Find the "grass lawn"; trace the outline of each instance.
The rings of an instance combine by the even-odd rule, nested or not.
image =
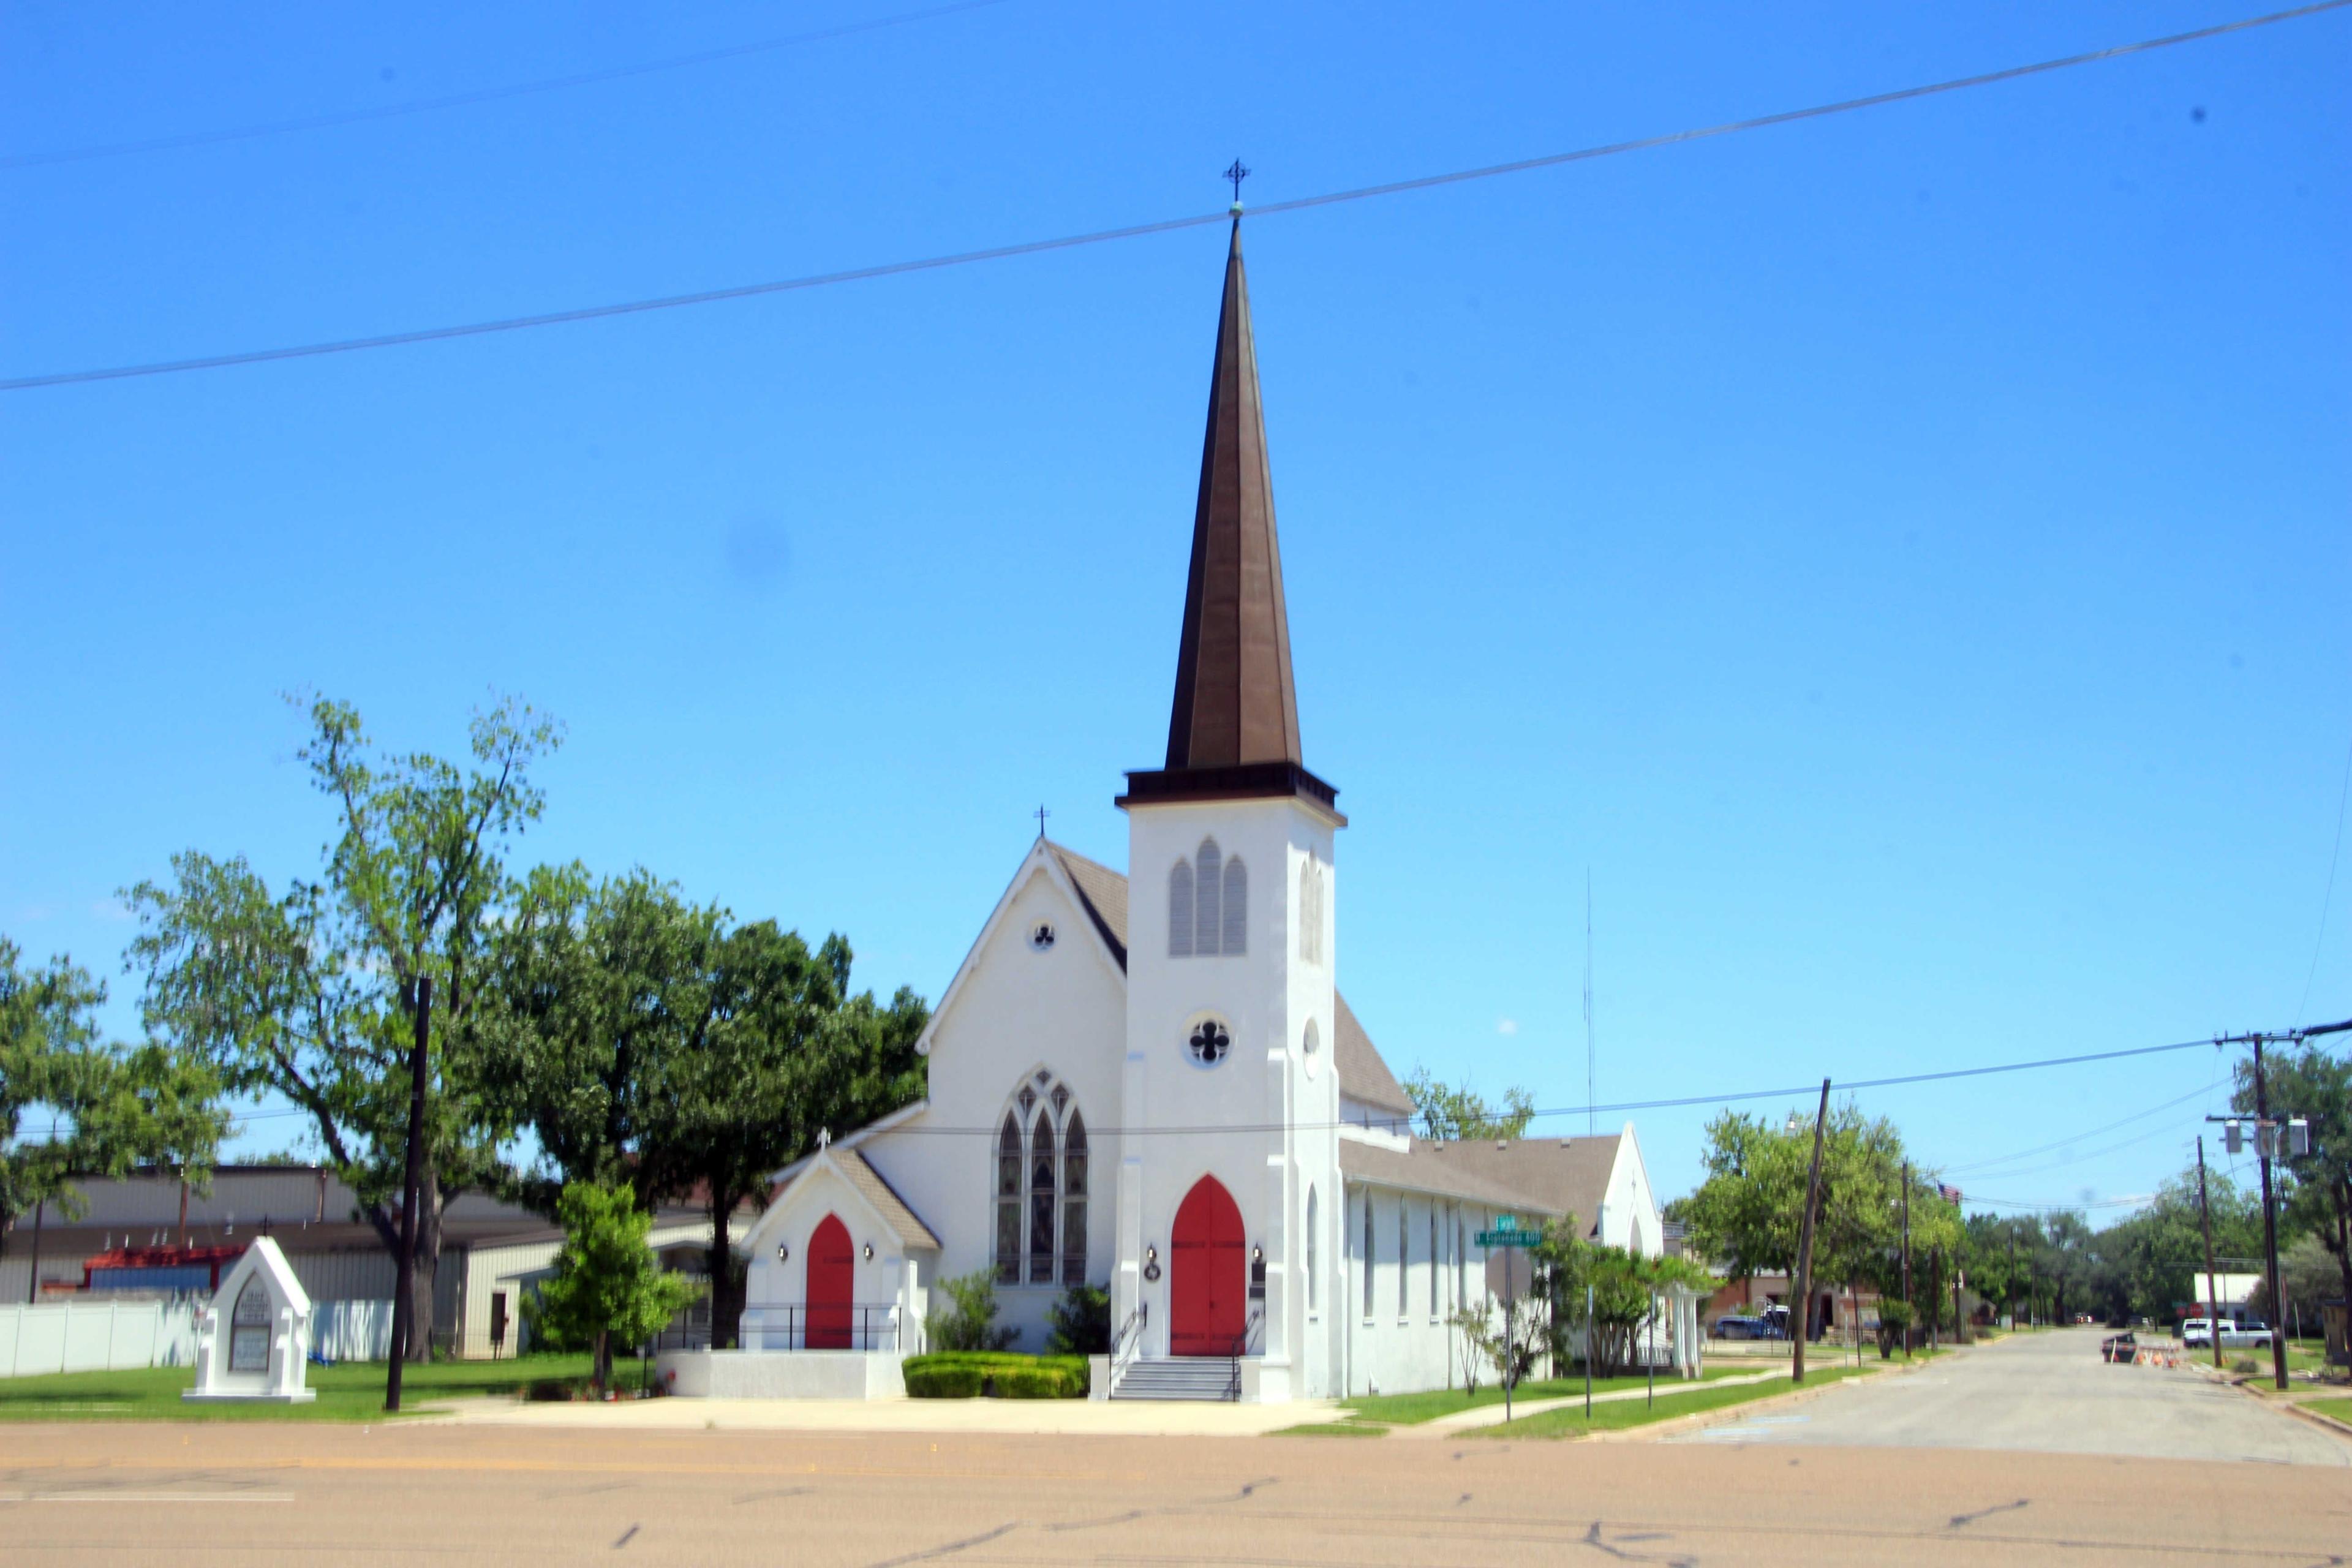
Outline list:
[[[1622,1429],[1785,1394],[1790,1391],[1787,1384],[1777,1380],[1764,1384],[1739,1385],[1682,1395],[1652,1407],[1638,1400],[1595,1405],[1589,1420],[1581,1405],[1566,1406],[1493,1426],[1476,1428],[1469,1435],[1488,1437],[1573,1438],[1597,1431]],[[1809,1387],[1874,1373],[1877,1367],[1869,1363],[1859,1369],[1850,1366],[1810,1369],[1804,1386]]]
[[[2346,1423],[2352,1424],[2352,1397],[2333,1397],[2305,1401],[2305,1407]]]
[[[184,1404],[179,1395],[194,1384],[194,1368],[154,1368],[0,1379],[0,1423],[33,1420],[144,1420],[148,1421],[275,1420],[373,1421],[397,1419],[382,1412],[385,1364],[360,1363],[309,1369],[308,1385],[319,1394],[312,1404],[290,1406],[265,1404]],[[590,1373],[591,1357],[578,1354],[412,1365],[404,1373],[404,1415],[436,1400],[515,1392],[537,1381],[584,1379]],[[623,1391],[635,1388],[636,1366],[615,1363],[614,1383]]]
[[[1357,1422],[1381,1425],[1413,1425],[1468,1409],[1503,1404],[1503,1394],[1498,1386],[1482,1385],[1475,1394],[1465,1394],[1462,1390],[1437,1390],[1399,1394],[1366,1396],[1345,1401]],[[1515,1403],[1581,1394],[1585,1389],[1581,1377],[1525,1382],[1512,1395]],[[1640,1375],[1595,1378],[1591,1387],[1595,1394],[1646,1387],[1647,1379]],[[1703,1375],[1707,1381],[1728,1375],[1746,1375],[1770,1370],[1769,1366],[1729,1366],[1708,1367]],[[1678,1378],[1661,1378],[1661,1386],[1683,1387]]]

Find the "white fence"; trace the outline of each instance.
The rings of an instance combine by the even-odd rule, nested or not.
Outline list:
[[[392,1343],[394,1301],[388,1300],[321,1301],[314,1303],[313,1352],[330,1363],[387,1360]]]
[[[122,1302],[79,1302],[0,1307],[0,1377],[194,1364],[194,1304],[184,1300]]]
[[[102,1297],[35,1306],[0,1306],[0,1377],[166,1366],[193,1366],[196,1302],[190,1299],[107,1301]],[[326,1301],[314,1304],[313,1352],[330,1362],[383,1360],[390,1354],[394,1303],[382,1300]]]

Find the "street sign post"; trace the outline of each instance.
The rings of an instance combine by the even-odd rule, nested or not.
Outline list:
[[[1505,1395],[1507,1423],[1509,1419],[1517,1363],[1516,1324],[1517,1302],[1532,1289],[1532,1262],[1526,1252],[1542,1240],[1541,1229],[1523,1228],[1517,1215],[1496,1215],[1492,1228],[1475,1233],[1476,1244],[1489,1253],[1485,1266],[1489,1290],[1501,1300],[1504,1313],[1502,1384]]]

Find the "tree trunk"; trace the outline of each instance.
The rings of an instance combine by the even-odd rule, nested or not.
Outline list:
[[[592,1374],[593,1387],[600,1399],[610,1386],[612,1360],[609,1331],[600,1330],[595,1335]]]
[[[435,1327],[436,1289],[442,1231],[442,1201],[436,1171],[428,1163],[420,1184],[415,1258],[411,1299],[413,1328],[407,1358],[413,1364],[429,1362]]]
[[[742,1307],[742,1286],[738,1282],[730,1234],[732,1203],[713,1185],[709,1201],[712,1231],[706,1259],[711,1291],[711,1349],[737,1349]]]

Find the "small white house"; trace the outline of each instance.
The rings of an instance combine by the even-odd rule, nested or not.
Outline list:
[[[275,1240],[265,1237],[254,1240],[196,1320],[196,1385],[182,1396],[190,1402],[255,1401],[298,1404],[316,1399],[305,1382],[312,1332],[313,1306]]]

